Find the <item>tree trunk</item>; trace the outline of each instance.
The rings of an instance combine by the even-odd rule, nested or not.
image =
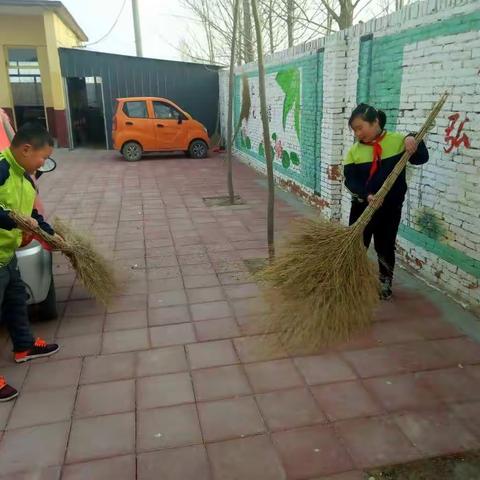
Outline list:
[[[204,1],[202,5],[203,7],[203,11],[205,20],[204,21],[204,26],[206,34],[207,40],[209,61],[213,64],[215,60],[215,56],[213,42],[213,37],[211,29],[211,22],[208,4],[208,1]]]
[[[338,23],[340,31],[348,28],[353,25],[353,20],[354,8],[352,0],[340,0],[340,14]]]
[[[249,0],[243,0],[243,35],[242,35],[244,46],[244,59],[245,63],[249,63],[254,61],[253,46],[252,26],[251,21]]]
[[[327,10],[327,14],[326,23],[327,32],[331,32],[332,31],[333,17],[330,12],[331,11]],[[325,0],[326,4],[329,6],[330,6],[330,2],[329,0]]]
[[[270,53],[273,54],[275,49],[274,43],[274,39],[273,18],[273,0],[269,0],[268,22],[269,36],[270,49]]]
[[[227,122],[227,180],[229,199],[231,205],[235,203],[233,180],[232,149],[233,145],[232,125],[233,121],[233,106],[234,84],[235,51],[238,23],[238,13],[240,0],[234,0],[233,23],[233,28],[231,46],[230,68],[229,75],[229,89]]]
[[[257,0],[251,0],[252,12],[254,20],[256,33],[258,64],[259,92],[260,99],[261,115],[263,130],[264,148],[267,168],[268,188],[267,223],[267,237],[269,257],[272,260],[275,254],[274,243],[274,187],[273,164],[273,156],[270,141],[270,137],[266,97],[265,72],[263,52],[262,32],[260,23]]]
[[[242,6],[240,2],[239,1],[238,12],[238,16],[237,20],[238,24],[237,29],[237,36],[236,41],[237,43],[236,48],[237,66],[238,66],[242,65],[243,55],[242,49],[243,45],[243,38],[242,31],[243,33],[242,12]]]
[[[287,25],[288,43],[288,47],[292,47],[294,44],[294,25],[295,11],[294,13],[295,5],[294,0],[286,0],[287,14]]]

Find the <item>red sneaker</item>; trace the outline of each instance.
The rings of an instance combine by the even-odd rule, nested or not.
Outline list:
[[[4,402],[9,401],[13,399],[18,396],[18,391],[6,383],[4,377],[0,376],[0,402]]]
[[[21,352],[15,352],[14,357],[16,363],[22,363],[36,358],[47,357],[54,354],[59,351],[59,346],[56,344],[48,344],[43,340],[38,337],[33,346],[28,350]]]

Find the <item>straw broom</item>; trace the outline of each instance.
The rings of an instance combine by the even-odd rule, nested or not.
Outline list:
[[[363,240],[363,232],[375,213],[381,206],[387,194],[407,164],[411,155],[405,152],[372,201],[355,224],[349,227],[337,223],[319,219],[305,219],[297,222],[287,240],[283,250],[257,277],[263,286],[264,294],[271,308],[268,330],[277,332],[280,341],[286,349],[307,351],[349,339],[353,333],[367,327],[372,321],[374,309],[379,304],[379,285],[377,267],[368,259]],[[418,143],[426,136],[449,95],[445,93],[434,107],[415,139]]]
[[[67,257],[78,276],[85,287],[96,299],[105,305],[109,304],[111,299],[119,290],[118,280],[113,269],[107,259],[102,256],[94,247],[90,239],[74,230],[67,224],[58,219],[54,220],[53,227],[55,231],[63,240],[53,236],[44,231],[39,227],[32,229],[31,225],[26,217],[16,212],[12,211],[8,214],[15,222],[18,228],[28,233],[33,234],[47,244],[54,251],[59,251]]]

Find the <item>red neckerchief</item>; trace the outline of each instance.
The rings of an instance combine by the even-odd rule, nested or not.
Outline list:
[[[387,132],[383,131],[373,142],[362,142],[366,145],[373,147],[373,156],[368,181],[373,177],[380,167],[381,160],[382,156],[382,147],[380,142],[383,140]]]

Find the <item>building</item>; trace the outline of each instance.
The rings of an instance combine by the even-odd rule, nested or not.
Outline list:
[[[17,128],[23,123],[33,120],[44,122],[58,142],[58,146],[68,146],[68,136],[65,87],[60,68],[59,47],[76,47],[87,41],[87,37],[66,8],[59,1],[37,0],[0,0],[0,105],[10,116]]]

